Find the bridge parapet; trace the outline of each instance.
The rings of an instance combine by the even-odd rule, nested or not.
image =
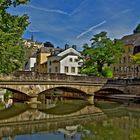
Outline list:
[[[106,84],[110,84],[119,85],[139,85],[140,83],[140,79],[108,79]]]
[[[73,82],[81,82],[92,83],[94,82],[95,84],[102,83],[106,83],[108,79],[106,78],[98,77],[94,76],[90,76],[76,75],[77,76],[73,75],[69,75],[56,73],[39,73],[35,72],[23,71],[19,71],[12,75],[1,77],[0,78],[1,81],[8,81],[6,80],[13,81],[54,81],[52,80],[56,81],[60,81]]]

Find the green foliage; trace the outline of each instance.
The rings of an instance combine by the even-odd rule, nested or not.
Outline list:
[[[134,29],[133,33],[135,34],[136,33],[140,33],[140,25],[139,23],[135,29]]]
[[[132,62],[135,64],[140,64],[140,53],[136,53],[135,55],[131,56]]]
[[[20,4],[23,4],[27,2],[27,0],[0,0],[0,61],[0,73],[4,73],[8,74],[14,71],[15,70],[19,69],[22,65],[24,61],[24,50],[23,43],[21,38],[24,32],[24,31],[29,23],[28,22],[28,16],[26,15],[19,16],[15,15],[10,15],[12,14],[8,13],[6,9],[12,6],[16,6]]]
[[[8,89],[4,95],[4,98],[6,99],[10,99],[8,98],[13,96],[13,93],[10,91]]]
[[[108,78],[112,78],[113,77],[113,73],[111,68],[109,67],[104,67],[102,73],[103,76]]]
[[[89,74],[91,74],[92,71],[90,71],[91,67],[93,67],[95,71],[94,75],[100,76],[104,76],[103,73],[103,68],[105,65],[109,66],[111,64],[116,63],[118,62],[121,55],[123,51],[123,45],[121,41],[119,40],[111,40],[111,39],[107,37],[107,33],[105,32],[101,32],[98,34],[94,35],[92,39],[91,38],[92,43],[90,47],[89,48],[88,44],[84,44],[83,48],[84,48],[81,54],[82,54],[83,64],[84,62],[83,69],[81,71],[83,74],[86,68],[87,69],[89,70]],[[87,70],[86,71],[87,73]]]

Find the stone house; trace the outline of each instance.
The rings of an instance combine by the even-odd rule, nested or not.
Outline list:
[[[36,60],[35,68],[34,68],[36,72],[41,73],[47,73],[48,72],[47,69],[48,63],[47,65],[48,61],[48,57],[55,51],[56,53],[57,51],[60,52],[63,50],[60,48],[45,47],[42,47],[37,51]]]
[[[113,70],[114,79],[115,78],[133,78],[140,77],[140,65],[137,65],[132,62],[131,56],[139,52],[140,52],[140,33],[136,33],[138,34],[134,34],[125,36],[121,39],[124,44],[124,46],[123,46],[125,51],[124,52],[118,64],[114,64],[111,66]]]

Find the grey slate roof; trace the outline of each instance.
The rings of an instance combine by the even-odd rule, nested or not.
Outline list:
[[[125,36],[121,39],[125,45],[130,45],[139,46],[140,44],[140,33],[136,33],[138,34],[133,34]]]

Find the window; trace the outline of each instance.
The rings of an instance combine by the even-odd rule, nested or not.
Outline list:
[[[49,61],[49,65],[51,65],[51,61]]]
[[[68,73],[68,66],[65,66],[64,69],[65,73]]]
[[[76,62],[78,62],[78,59],[76,58],[73,60]]]
[[[51,73],[51,68],[49,68],[49,73]]]
[[[131,68],[132,67],[128,66],[128,72],[131,72]]]
[[[122,72],[123,72],[123,67],[119,67],[119,71]]]
[[[116,67],[114,67],[114,73],[116,71]]]
[[[131,58],[132,57],[128,56],[128,62],[131,62]]]
[[[69,62],[72,62],[72,58],[71,59],[70,57]]]
[[[55,70],[55,72],[58,72],[58,67],[56,65]]]
[[[124,70],[124,72],[127,72],[127,67],[125,65]]]
[[[78,73],[80,73],[81,69],[81,67],[78,67]]]
[[[120,58],[120,63],[123,63],[123,58]]]
[[[71,73],[75,73],[75,67],[71,67]]]
[[[126,63],[126,57],[123,57],[123,63]]]

